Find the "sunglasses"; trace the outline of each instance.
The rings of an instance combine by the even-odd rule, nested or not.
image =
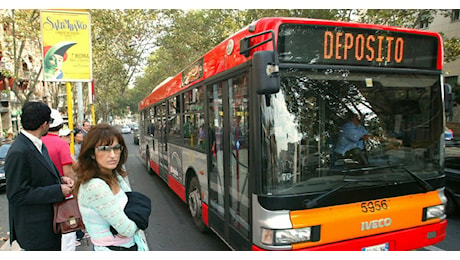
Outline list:
[[[123,149],[123,147],[119,144],[112,146],[101,146],[95,147],[95,150],[101,152],[106,153],[110,153],[108,152],[112,151],[116,154],[120,154]]]

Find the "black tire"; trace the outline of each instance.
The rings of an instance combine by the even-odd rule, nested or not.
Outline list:
[[[191,215],[199,231],[203,233],[207,231],[208,230],[202,219],[201,195],[201,192],[198,180],[194,175],[190,181],[188,186],[187,201]]]

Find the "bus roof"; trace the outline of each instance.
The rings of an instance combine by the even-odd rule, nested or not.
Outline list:
[[[153,89],[151,93],[139,103],[138,109],[140,111],[158,102],[183,90],[192,84],[198,83],[208,78],[244,63],[251,59],[252,52],[266,50],[273,50],[273,45],[269,43],[260,46],[253,49],[248,57],[240,53],[240,41],[244,38],[264,31],[273,30],[276,36],[280,25],[285,23],[306,24],[325,26],[333,26],[355,28],[381,30],[393,31],[395,32],[431,36],[437,38],[439,43],[438,52],[438,57],[443,57],[442,39],[439,33],[422,30],[362,23],[315,19],[303,18],[279,17],[273,18],[262,18],[247,26],[229,37],[205,54],[193,63],[176,75],[167,79]],[[442,70],[442,59],[438,59],[437,64],[437,69]],[[260,36],[260,42],[271,37],[269,35]]]

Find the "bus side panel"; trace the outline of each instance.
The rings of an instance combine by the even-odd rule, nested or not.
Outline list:
[[[198,150],[189,149],[170,143],[168,145],[169,149],[168,154],[169,165],[168,170],[168,186],[186,203],[186,194],[187,178],[190,178],[194,176],[198,179],[200,185],[202,200],[207,197],[208,192],[207,177],[207,172],[206,167],[207,163],[206,158],[206,154],[196,151]]]
[[[159,167],[159,152],[158,154],[159,149],[158,140],[157,138],[153,138],[153,139],[150,143],[149,147],[151,163],[152,170],[153,170],[158,176],[160,172]]]
[[[209,226],[209,209],[208,205],[203,202],[202,203],[202,216],[203,222],[208,228]]]
[[[158,176],[159,174],[159,166],[155,161],[151,160],[150,161],[151,168]]]
[[[169,175],[168,178],[168,185],[179,197],[182,201],[186,202],[185,187],[179,182],[171,175]]]
[[[199,152],[195,150],[184,148],[182,148],[182,172],[188,174],[193,172],[198,179],[200,185],[202,202],[207,203],[209,202],[208,195],[208,181],[207,160],[207,156],[205,153]],[[182,183],[185,187],[187,185],[187,181],[185,177]],[[188,179],[192,176],[187,176]]]

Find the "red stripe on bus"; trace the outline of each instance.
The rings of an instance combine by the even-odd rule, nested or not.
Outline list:
[[[183,185],[170,175],[168,177],[168,186],[185,202],[186,202],[185,189],[185,188]]]
[[[203,203],[202,204],[202,219],[204,224],[208,227],[209,227],[208,212],[208,208],[207,204]]]
[[[152,160],[150,160],[150,164],[153,171],[158,175],[159,175],[159,165],[157,164]]]
[[[447,220],[444,220],[439,223],[423,226],[377,235],[355,239],[313,247],[298,249],[298,251],[361,251],[363,248],[386,243],[389,243],[389,251],[404,251],[416,249],[435,244],[442,241],[446,235]],[[252,251],[265,251],[265,250],[254,245],[252,247]]]

